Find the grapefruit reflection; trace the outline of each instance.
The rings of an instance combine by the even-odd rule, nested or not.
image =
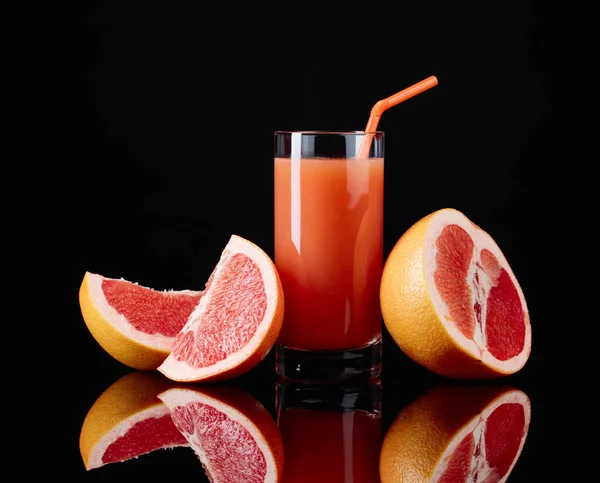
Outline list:
[[[527,394],[516,388],[505,385],[488,384],[484,385],[444,385],[433,388],[408,405],[397,415],[384,436],[380,457],[380,474],[382,483],[398,482],[488,483],[505,482],[514,468],[525,444],[531,417],[531,405]]]
[[[210,386],[189,385],[170,388],[157,396],[169,408],[173,422],[195,452],[211,483],[252,482],[276,483],[281,481],[283,470],[284,459],[282,439],[274,418],[264,406],[250,394],[236,387],[214,385]]]

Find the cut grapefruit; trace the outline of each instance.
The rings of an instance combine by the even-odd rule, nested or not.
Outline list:
[[[174,424],[187,440],[199,459],[210,481],[214,483],[247,482],[260,483],[272,483],[281,481],[284,462],[283,442],[275,421],[266,408],[250,394],[238,388],[212,385],[211,387],[177,387],[169,389],[158,396],[170,410]]]
[[[172,387],[174,383],[160,374],[137,371],[124,376],[115,382],[102,393],[90,408],[84,420],[80,433],[79,446],[84,465],[87,470],[98,468],[107,464],[126,461],[156,450],[188,445],[187,440],[176,428],[171,418],[169,409],[157,398],[158,394]]]
[[[160,291],[149,288],[121,279],[108,278],[98,274],[86,272],[79,290],[79,301],[83,319],[91,334],[104,350],[121,363],[138,370],[154,370],[162,363],[169,353],[175,338],[202,297],[202,291],[183,290],[179,291],[171,290]]]
[[[522,452],[528,432],[531,416],[530,400],[524,392],[512,387],[491,385],[475,386],[445,385],[433,388],[404,408],[392,422],[384,437],[380,455],[380,474],[382,483],[394,482],[427,483],[441,482],[464,483],[500,483],[507,480]]]
[[[460,379],[490,379],[512,374],[520,370],[527,362],[531,348],[531,327],[527,304],[517,279],[503,253],[490,235],[470,221],[464,214],[455,209],[446,208],[437,211],[419,220],[402,235],[390,252],[384,266],[380,288],[380,301],[384,323],[394,341],[407,356],[428,369],[440,375]]]
[[[175,339],[169,355],[157,369],[171,380],[185,382],[216,381],[232,378],[248,371],[264,359],[277,340],[283,321],[284,298],[279,275],[270,257],[255,244],[237,235],[232,235],[225,247],[206,285],[204,295]]]

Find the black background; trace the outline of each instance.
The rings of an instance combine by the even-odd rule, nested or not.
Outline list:
[[[65,473],[77,474],[81,482],[140,475],[151,478],[177,471],[202,479],[201,469],[193,457],[160,455],[86,473],[78,453],[79,428],[88,409],[104,389],[129,370],[110,358],[89,335],[78,309],[77,291],[86,270],[160,289],[202,288],[231,233],[253,241],[273,255],[272,135],[275,129],[364,129],[372,106],[379,100],[434,74],[440,85],[384,113],[378,127],[386,133],[385,202],[385,248],[387,252],[406,229],[424,215],[443,207],[456,207],[493,236],[511,264],[528,301],[533,331],[533,350],[527,366],[508,381],[526,391],[533,401],[532,427],[527,446],[509,481],[542,481],[543,442],[544,312],[538,269],[543,260],[536,250],[540,190],[537,175],[549,153],[553,108],[549,66],[549,22],[545,12],[530,1],[472,7],[357,7],[329,10],[310,7],[251,9],[233,4],[208,12],[204,7],[154,1],[141,3],[87,2],[70,25],[63,55],[67,60],[57,102],[69,123],[53,127],[68,139],[64,152],[69,174],[53,193],[66,223],[57,225],[62,231],[61,288],[69,350],[60,364],[74,364],[73,379],[63,381],[69,396],[65,446],[60,448]],[[383,382],[386,426],[405,403],[439,380],[406,359],[385,334]],[[262,365],[232,384],[243,385],[268,407],[273,407],[273,370],[271,354]]]

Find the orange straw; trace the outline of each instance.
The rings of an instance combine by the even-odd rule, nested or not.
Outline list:
[[[385,110],[400,103],[437,85],[438,81],[435,76],[431,76],[384,99],[377,102],[372,109],[365,129],[365,133],[374,133],[376,129],[381,116]],[[364,137],[359,153],[359,158],[367,157],[370,146],[372,135]]]

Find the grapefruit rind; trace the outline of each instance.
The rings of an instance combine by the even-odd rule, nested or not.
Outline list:
[[[239,253],[247,256],[258,264],[264,285],[267,302],[263,320],[258,326],[256,331],[248,343],[236,352],[231,353],[225,358],[209,366],[199,368],[190,366],[186,360],[178,360],[175,355],[171,352],[157,369],[167,377],[175,381],[184,382],[217,381],[231,378],[246,372],[265,358],[277,340],[283,321],[284,298],[280,279],[274,264],[270,258],[263,250],[253,243],[237,235],[232,235],[224,249],[210,279],[218,279],[221,271],[231,256]],[[212,292],[209,282],[202,298],[188,319],[180,334],[189,331],[195,331],[201,315],[212,301]]]
[[[107,301],[102,289],[102,281],[107,278],[97,274],[86,272],[79,290],[79,300],[82,316],[89,331],[102,348],[114,358],[127,366],[140,370],[155,370],[164,360],[168,355],[175,337],[170,337],[159,334],[149,334],[138,330],[121,314],[114,309]],[[167,291],[165,293],[198,295],[198,291],[183,290],[181,291]]]
[[[519,284],[505,257],[490,235],[473,223],[463,214],[456,209],[446,208],[429,214],[412,225],[400,238],[390,252],[384,266],[380,287],[380,301],[384,323],[394,341],[407,356],[424,367],[440,375],[461,379],[492,379],[512,374],[520,370],[528,360],[531,348],[531,329],[526,302]],[[466,338],[456,327],[449,318],[447,306],[436,289],[433,277],[435,270],[436,241],[443,228],[450,224],[455,224],[466,230],[477,246],[490,250],[502,264],[518,293],[524,313],[525,337],[523,350],[518,356],[506,361],[497,360],[477,343]]]
[[[158,398],[173,412],[177,407],[184,406],[194,403],[199,403],[209,406],[222,413],[230,420],[240,425],[250,433],[265,458],[266,466],[266,473],[264,481],[273,482],[279,482],[283,471],[283,460],[284,456],[283,443],[278,429],[270,414],[258,401],[250,400],[250,396],[231,389],[231,396],[226,403],[223,397],[218,397],[221,389],[226,391],[231,388],[219,388],[215,389],[217,397],[210,396],[211,388],[207,391],[180,387],[174,387],[159,394]],[[190,446],[195,452],[208,475],[212,474],[211,460],[204,450],[196,435],[184,434]],[[237,409],[243,404],[247,405],[245,410]]]

